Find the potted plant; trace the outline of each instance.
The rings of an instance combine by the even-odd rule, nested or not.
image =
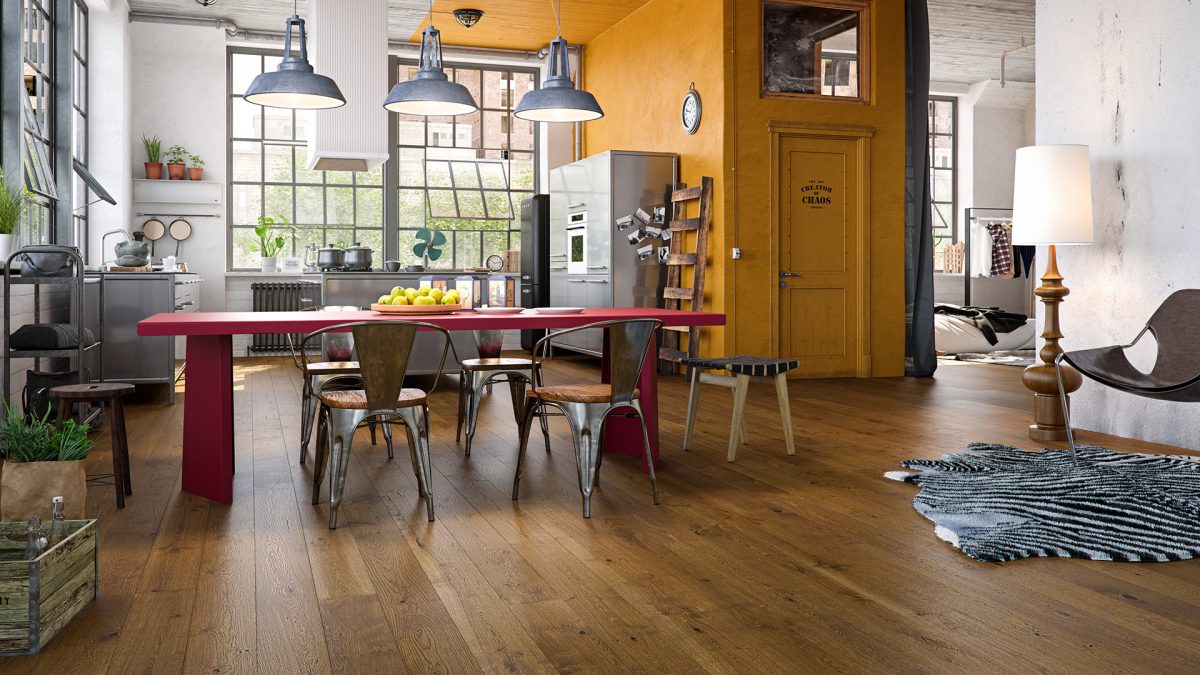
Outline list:
[[[190,155],[186,148],[180,145],[172,145],[167,152],[167,164],[168,176],[170,180],[183,180],[186,166],[186,162]]]
[[[442,253],[441,246],[445,244],[447,240],[446,236],[440,231],[435,231],[424,226],[416,232],[415,237],[420,241],[413,248],[413,254],[424,259],[423,265],[409,265],[406,270],[412,272],[424,271],[428,266],[430,261],[437,261]]]
[[[189,158],[190,165],[187,171],[189,180],[194,181],[199,181],[203,180],[204,168],[205,163],[203,159],[196,155],[192,154]]]
[[[93,443],[87,438],[88,426],[76,424],[73,420],[65,420],[61,426],[49,422],[49,410],[40,418],[27,418],[11,406],[6,406],[4,419],[0,423],[0,449],[6,460],[0,473],[0,521],[25,521],[34,514],[49,520],[53,496],[63,496],[65,509],[64,514],[67,519],[81,519],[85,514],[86,484],[85,460]]]
[[[277,256],[287,242],[285,236],[275,233],[275,225],[280,225],[286,229],[292,229],[287,218],[282,216],[271,217],[265,216],[259,216],[257,225],[254,230],[258,240],[258,244],[251,244],[250,249],[261,254],[261,271],[265,273],[273,273],[277,271]]]
[[[19,180],[11,180],[0,168],[0,262],[7,260],[13,249],[16,237],[14,233],[27,207],[32,199],[32,195],[26,188],[23,182]]]
[[[161,162],[161,141],[159,137],[142,135],[141,139],[146,153],[146,162],[144,163],[146,178],[152,180],[160,180],[162,177],[163,166]]]

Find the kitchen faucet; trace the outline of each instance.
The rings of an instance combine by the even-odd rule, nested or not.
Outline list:
[[[110,260],[103,260],[103,253],[106,247],[107,238],[111,235],[115,234],[119,234],[124,237],[123,241],[127,241],[131,238],[129,234],[126,230],[119,229],[106,232],[102,235],[101,255],[102,259],[101,268],[106,267],[108,263],[115,263],[116,259],[116,252],[114,246],[114,258]]]

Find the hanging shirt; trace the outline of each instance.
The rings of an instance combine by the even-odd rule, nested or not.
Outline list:
[[[1012,249],[1009,232],[1002,224],[996,223],[987,224],[987,229],[991,237],[992,243],[991,276],[1012,278],[1013,271]]]
[[[970,264],[971,276],[977,276],[986,277],[991,275],[993,242],[987,227],[982,223],[973,221],[970,225],[970,247],[971,257]]]

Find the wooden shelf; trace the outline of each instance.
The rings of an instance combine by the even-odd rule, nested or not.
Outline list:
[[[134,179],[133,194],[133,201],[140,203],[162,203],[208,205],[223,205],[223,183],[213,181],[159,180]]]

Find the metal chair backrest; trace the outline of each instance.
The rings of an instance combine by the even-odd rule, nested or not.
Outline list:
[[[403,386],[414,341],[419,330],[439,331],[443,338],[443,346],[434,384],[430,391],[436,389],[449,350],[450,338],[448,331],[436,325],[420,322],[386,320],[343,324],[340,328],[351,327],[359,357],[359,365],[369,409],[374,410],[389,410],[394,408]]]
[[[1147,323],[1158,344],[1158,356],[1151,374],[1157,378],[1172,379],[1193,378],[1200,372],[1200,289],[1184,289],[1175,292],[1166,298]]]
[[[601,329],[607,331],[608,347],[609,381],[611,388],[611,404],[616,405],[627,404],[631,402],[645,362],[647,353],[654,344],[657,332],[663,325],[662,320],[646,318],[604,321],[550,333],[539,341],[534,348],[537,386],[541,386],[540,375],[540,361],[544,359],[553,340],[574,332]],[[536,358],[540,351],[542,358]]]

